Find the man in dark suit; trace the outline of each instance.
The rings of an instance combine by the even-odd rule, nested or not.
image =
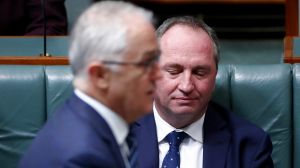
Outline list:
[[[44,23],[43,6],[41,0],[0,0],[0,35],[10,36],[25,35],[44,35]],[[67,20],[66,9],[64,4],[66,0],[44,0],[45,4],[46,24],[47,25],[46,29],[47,35],[67,35]]]
[[[271,157],[272,149],[272,144],[268,135],[260,128],[244,120],[237,117],[232,113],[218,105],[210,101],[212,93],[214,89],[218,66],[219,54],[217,38],[213,30],[203,22],[192,17],[184,16],[186,17],[177,17],[168,19],[158,28],[157,32],[161,49],[161,56],[159,64],[161,71],[161,77],[156,82],[156,89],[153,109],[153,113],[138,121],[134,126],[135,131],[138,137],[139,151],[143,155],[139,159],[139,165],[144,168],[219,168],[223,167],[232,168],[273,168],[273,162]]]
[[[154,90],[154,80],[159,76],[157,62],[159,50],[154,28],[151,22],[152,13],[127,2],[103,1],[94,4],[81,15],[72,33],[70,51],[70,61],[74,76],[73,82],[75,89],[73,94],[62,107],[57,110],[40,131],[28,150],[24,155],[20,163],[21,168],[56,168],[60,167],[85,168],[95,167],[100,168],[129,168],[131,164],[130,144],[125,140],[129,132],[128,124],[151,110]]]

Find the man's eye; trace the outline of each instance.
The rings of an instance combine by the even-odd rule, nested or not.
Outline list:
[[[208,72],[206,70],[200,69],[201,70],[196,70],[192,73],[194,74],[201,77],[205,76]]]
[[[204,76],[205,74],[205,72],[203,71],[197,71],[193,74],[196,74],[198,76]]]
[[[174,75],[176,75],[180,73],[180,70],[174,69],[170,69],[166,70],[169,74]]]

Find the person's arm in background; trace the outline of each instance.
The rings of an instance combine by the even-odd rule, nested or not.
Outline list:
[[[46,17],[46,25],[47,35],[67,35],[67,18],[66,9],[64,4],[66,0],[43,0],[45,1]],[[27,1],[25,5],[28,21],[28,22],[25,35],[43,35],[44,33],[44,24],[43,7],[41,1],[42,0],[25,0]]]

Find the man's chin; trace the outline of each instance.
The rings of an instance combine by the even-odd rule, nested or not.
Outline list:
[[[196,108],[192,108],[188,106],[179,106],[181,107],[176,107],[172,110],[173,112],[174,113],[180,115],[187,115],[194,114],[198,112],[200,113],[200,111],[195,109]]]

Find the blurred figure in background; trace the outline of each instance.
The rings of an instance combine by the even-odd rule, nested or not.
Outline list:
[[[47,35],[67,35],[67,20],[66,9],[64,4],[66,0],[0,0],[0,36],[10,36],[33,35],[44,35],[44,25],[43,2],[45,3],[46,17],[46,29]]]

